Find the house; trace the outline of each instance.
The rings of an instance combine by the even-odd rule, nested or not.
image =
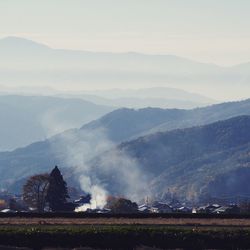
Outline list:
[[[150,213],[151,211],[150,212],[150,207],[148,205],[144,204],[138,206],[138,211],[142,213]]]
[[[168,204],[160,202],[154,202],[151,208],[150,209],[151,212],[154,213],[172,213],[173,211],[172,206],[171,208]]]
[[[191,213],[192,211],[192,209],[184,206],[177,208],[176,211],[182,213]]]
[[[16,211],[9,209],[4,209],[0,211],[0,212],[5,213],[15,213]]]
[[[221,206],[217,204],[213,204],[211,205],[203,206],[198,208],[197,211],[197,213],[213,213],[215,210],[220,208]]]
[[[214,214],[236,214],[240,212],[240,208],[236,205],[230,205],[228,206],[222,206],[218,208],[213,211]]]
[[[73,201],[73,205],[74,204],[77,206],[81,206],[85,204],[89,204],[91,200],[91,196],[92,195],[88,194],[84,196],[82,196],[78,199]]]

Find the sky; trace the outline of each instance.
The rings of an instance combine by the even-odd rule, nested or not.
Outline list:
[[[250,0],[244,0],[21,0],[0,0],[0,38],[8,36],[19,36],[44,43],[54,48],[59,48],[98,51],[124,52],[133,51],[151,54],[172,54],[189,58],[200,61],[214,63],[226,66],[250,61]]]

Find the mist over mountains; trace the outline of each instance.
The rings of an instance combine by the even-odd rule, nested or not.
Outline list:
[[[126,196],[135,200],[142,199],[146,194],[158,198],[176,196],[183,200],[195,201],[210,196],[250,195],[250,188],[246,188],[250,174],[250,139],[249,135],[250,123],[250,99],[216,104],[219,99],[239,99],[249,97],[250,63],[224,67],[213,64],[196,62],[188,59],[172,55],[149,55],[131,52],[123,53],[94,52],[53,49],[48,46],[18,37],[9,37],[0,40],[0,119],[0,188],[6,188],[14,192],[20,192],[21,185],[30,175],[47,172],[55,165],[60,165],[68,182],[75,186],[84,185],[86,179],[107,193]]]
[[[250,99],[242,101],[217,104],[202,108],[198,108],[190,110],[178,109],[170,109],[148,108],[138,110],[128,109],[123,109],[115,110],[97,120],[83,126],[82,129],[86,128],[90,130],[100,129],[104,129],[109,139],[116,142],[120,142],[138,137],[143,135],[150,134],[162,131],[167,131],[180,128],[184,128],[203,125],[230,118],[242,115],[250,115]]]
[[[19,87],[9,87],[2,85],[0,87],[0,95],[10,95],[33,96],[47,96],[67,98],[74,98],[81,99],[100,105],[109,106],[113,106],[117,108],[121,107],[136,108],[154,107],[167,108],[183,108],[188,109],[205,106],[211,104],[218,102],[216,100],[209,98],[205,96],[178,89],[166,87],[162,88],[156,87],[152,88],[130,89],[111,89],[86,91],[62,91],[49,87],[29,87],[25,86]]]
[[[154,107],[165,108],[179,108],[188,109],[205,106],[216,102],[217,101],[205,96],[178,89],[166,87],[155,87],[153,88],[129,89],[109,89],[101,90],[83,91],[75,93],[70,93],[66,94],[61,93],[60,96],[66,96],[82,98],[100,105],[106,105],[119,107],[136,108]]]
[[[80,127],[84,124],[96,119],[109,112],[120,107],[130,107],[134,108],[141,107],[164,107],[185,108],[200,107],[212,102],[214,100],[199,95],[176,89],[166,88],[156,88],[132,90],[121,90],[121,89],[90,92],[62,92],[49,88],[10,88],[2,86],[0,93],[0,118],[2,122],[0,125],[0,151],[12,150],[16,148],[25,146],[33,142],[44,139],[68,129]],[[149,98],[151,91],[154,98]],[[161,97],[165,94],[166,98]],[[178,99],[170,99],[174,97]]]
[[[75,99],[40,96],[28,96],[6,95],[0,95],[0,117],[1,121],[0,128],[0,151],[12,150],[19,147],[22,147],[36,141],[42,140],[67,129],[80,127],[84,124],[98,118],[114,109],[113,107],[109,106],[98,105],[81,99]]]
[[[249,91],[249,63],[238,65],[231,67],[221,67],[213,64],[201,63],[180,57],[171,55],[147,55],[133,52],[127,53],[118,53],[78,51],[56,49],[21,38],[13,37],[8,37],[0,40],[0,68],[1,80],[0,84],[15,85],[26,85],[30,83],[33,85],[47,85],[53,87],[62,88],[70,85],[76,88],[85,88],[91,85],[91,88],[119,88],[123,86],[142,88],[140,87],[164,86],[182,88],[194,92],[207,93],[214,99],[226,98],[247,97],[246,91]]]
[[[86,171],[93,181],[101,185],[111,193],[120,194],[128,187],[140,190],[146,184],[154,195],[161,197],[167,194],[182,194],[180,198],[197,199],[203,195],[218,194],[227,195],[226,185],[219,191],[212,188],[212,182],[219,186],[219,180],[223,175],[234,176],[243,171],[248,171],[249,163],[249,138],[248,133],[250,126],[250,100],[239,102],[225,103],[203,108],[190,110],[169,110],[148,108],[140,110],[122,109],[114,111],[95,121],[89,123],[78,129],[69,130],[44,141],[38,142],[11,152],[0,153],[1,177],[1,185],[17,191],[17,185],[26,177],[33,174],[49,171],[52,165],[58,164],[64,169],[65,177],[72,182],[77,183],[77,177],[81,173]],[[134,170],[137,176],[128,185],[127,180],[128,173]],[[236,178],[235,185],[237,186],[244,179]],[[158,131],[161,126],[165,129],[163,133]]]

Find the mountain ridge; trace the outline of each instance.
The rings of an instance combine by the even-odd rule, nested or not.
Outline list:
[[[48,96],[31,96],[9,95],[0,95],[0,119],[1,117],[0,134],[1,139],[0,146],[0,151],[10,150],[27,145],[35,141],[50,137],[52,135],[70,128],[80,127],[81,125],[101,116],[109,112],[115,108],[112,107],[99,105],[80,99],[70,99]]]
[[[187,119],[189,113],[195,111],[179,110],[170,110],[154,109],[150,109],[139,110],[123,109],[114,111],[105,116],[78,129],[69,130],[63,133],[54,136],[48,140],[42,141],[11,152],[0,153],[0,163],[1,169],[2,187],[8,186],[8,183],[15,183],[16,179],[41,172],[49,171],[50,167],[56,164],[67,169],[80,165],[87,166],[98,166],[102,166],[98,160],[99,156],[105,155],[103,163],[108,164],[113,164],[114,167],[118,167],[126,168],[127,164],[139,164],[140,168],[152,178],[151,183],[152,189],[158,196],[162,196],[168,188],[179,190],[178,192],[185,194],[185,190],[190,190],[190,184],[189,179],[195,183],[194,187],[196,196],[200,196],[199,188],[205,191],[208,186],[204,178],[194,179],[196,169],[200,172],[206,173],[205,176],[213,176],[217,178],[217,174],[221,173],[218,169],[219,164],[229,171],[235,170],[239,164],[244,164],[237,161],[248,153],[249,148],[244,140],[249,140],[248,136],[240,135],[239,149],[235,146],[230,150],[229,148],[230,140],[221,139],[226,143],[226,148],[223,148],[223,144],[217,143],[209,143],[213,150],[206,150],[210,148],[202,147],[202,143],[208,143],[212,137],[208,135],[202,137],[188,132],[204,130],[203,126],[162,132],[140,137],[141,131],[146,131],[155,126],[155,123],[161,123],[165,119],[173,119],[171,124],[178,124],[183,118]],[[211,119],[206,119],[205,123],[217,118],[217,121],[211,125],[203,125],[207,128],[215,126],[219,135],[223,135],[224,131],[229,131],[227,126],[223,124],[230,124],[230,120],[217,122],[220,120],[225,120],[240,109],[247,116],[240,116],[236,118],[230,118],[240,121],[239,124],[244,125],[244,120],[249,121],[250,109],[250,100],[220,105],[218,110],[216,105],[211,109],[203,108],[205,119],[210,114],[217,115]],[[103,173],[100,177],[110,190],[112,190],[112,186],[118,190],[119,186],[114,184],[114,178],[105,177],[105,171],[96,171],[93,176]],[[164,134],[171,134],[172,141],[168,139],[172,146],[171,150],[165,147],[165,141],[156,140],[153,138],[161,138],[164,140]],[[176,183],[173,183],[174,179],[168,179],[169,185],[165,185],[164,172],[166,165],[172,176],[175,176]],[[194,143],[192,147],[185,144],[182,149],[180,145],[174,147],[178,141],[182,141],[185,137],[189,139],[189,143]],[[182,186],[181,180],[177,178],[176,174],[179,170],[179,176],[183,178],[183,173],[187,170],[187,179]],[[231,126],[235,133],[240,134],[242,130],[237,127],[237,121]],[[225,108],[228,104],[231,111],[224,114]],[[124,145],[130,145],[131,151],[124,150]],[[227,133],[228,138],[234,138],[233,133]],[[155,166],[154,172],[150,173],[150,166]],[[249,130],[248,124],[247,127],[243,127],[245,132]],[[72,176],[73,170],[69,170],[71,173],[66,176]],[[220,148],[215,148],[214,144],[218,144]],[[196,116],[192,116],[188,121],[192,120]],[[158,120],[152,117],[154,113]],[[119,137],[113,136],[119,132]],[[177,136],[179,130],[182,134]],[[146,145],[144,138],[151,138],[146,140]],[[126,158],[120,158],[123,154]],[[12,173],[13,169],[15,169],[15,174]],[[223,125],[219,128],[217,124]],[[139,157],[141,153],[144,157]],[[109,161],[115,157],[112,162]],[[196,147],[197,151],[193,152]],[[78,175],[82,172],[79,170]],[[154,152],[158,149],[158,153]],[[207,171],[205,166],[208,166]],[[149,143],[155,141],[153,144]]]
[[[241,115],[250,115],[250,99],[245,100],[211,105],[206,107],[198,108],[189,110],[183,109],[171,109],[149,108],[138,109],[138,110],[126,108],[115,110],[95,121],[90,122],[80,129],[97,129],[98,127],[107,128],[107,133],[110,137],[111,140],[118,141],[133,139],[135,135],[137,137],[162,131],[172,130],[177,128],[181,128],[197,126],[215,122],[219,120],[223,120]],[[119,124],[126,124],[126,130],[131,132],[128,138],[121,138],[123,131],[120,126],[117,126],[116,122]],[[142,124],[137,131],[138,124]],[[109,134],[109,130],[115,133]]]
[[[40,49],[39,44],[31,45],[25,45],[23,50],[21,45],[15,45],[6,50],[7,45],[1,46],[0,40],[0,47],[1,53],[0,64],[1,84],[6,84],[14,86],[26,85],[28,83],[35,85],[48,85],[55,88],[64,88],[70,84],[76,88],[90,85],[94,88],[103,88],[104,83],[108,88],[115,88],[126,85],[131,88],[137,87],[168,86],[189,89],[193,92],[199,92],[202,88],[202,93],[210,96],[215,99],[230,99],[238,97],[247,97],[246,94],[249,89],[248,81],[250,77],[249,71],[246,64],[245,66],[222,67],[214,64],[197,62],[190,59],[169,55],[156,55],[132,53],[84,52],[49,48],[45,46]],[[219,92],[227,89],[227,93],[222,96]]]

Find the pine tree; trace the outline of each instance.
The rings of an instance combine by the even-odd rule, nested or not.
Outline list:
[[[52,211],[63,211],[64,209],[64,207],[67,202],[67,198],[69,198],[67,186],[66,182],[63,179],[63,177],[60,171],[56,165],[55,167],[50,174],[49,183],[49,187],[47,193],[46,201],[48,202],[49,206]]]

